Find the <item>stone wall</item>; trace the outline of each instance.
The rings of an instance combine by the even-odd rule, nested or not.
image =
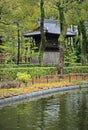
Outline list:
[[[59,52],[44,52],[43,59],[43,63],[46,64],[56,64],[58,60],[59,54]]]

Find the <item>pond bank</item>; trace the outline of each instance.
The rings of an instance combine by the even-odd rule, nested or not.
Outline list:
[[[48,96],[52,96],[52,95],[66,92],[70,92],[80,90],[84,90],[88,91],[88,83],[84,83],[83,85],[68,86],[66,86],[59,88],[55,88],[49,89],[41,90],[34,92],[26,94],[24,94],[20,95],[7,98],[1,99],[0,102],[0,107],[3,107],[11,105],[17,103],[22,102],[26,100],[31,100],[29,101],[34,100],[41,98],[47,97]]]

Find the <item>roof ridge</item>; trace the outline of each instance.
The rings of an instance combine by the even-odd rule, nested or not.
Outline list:
[[[58,21],[59,20],[53,19],[44,19],[44,23],[52,23],[56,24]],[[42,19],[38,19],[38,22],[42,21],[40,20]]]

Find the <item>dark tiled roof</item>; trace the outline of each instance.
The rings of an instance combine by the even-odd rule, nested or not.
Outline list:
[[[44,22],[44,28],[45,32],[49,33],[54,34],[60,35],[60,28],[57,20],[47,19],[45,19]],[[40,31],[39,30],[29,33],[24,33],[24,36],[30,36],[39,35],[40,33]],[[69,29],[67,29],[67,31],[66,35],[69,36],[75,36],[76,34],[77,33],[73,32]],[[40,20],[38,20],[38,24],[40,25]]]

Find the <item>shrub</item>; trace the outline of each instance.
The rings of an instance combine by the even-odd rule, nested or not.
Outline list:
[[[72,63],[68,66],[72,67],[75,66],[73,67],[78,66],[82,66],[82,63]]]
[[[4,81],[5,79],[5,82],[7,78],[7,81],[11,80],[15,80],[17,76],[17,74],[18,72],[23,73],[27,72],[27,74],[30,74],[32,78],[42,76],[54,74],[56,73],[57,69],[56,67],[29,67],[25,68],[7,68],[9,69],[5,68],[1,68],[0,71],[0,80]]]
[[[25,73],[26,71],[26,73],[31,75],[32,78],[37,77],[48,75],[56,74],[57,70],[57,68],[55,67],[28,67],[26,68],[7,68],[9,69],[5,68],[1,68],[0,71],[0,80],[4,81],[8,80],[6,81],[11,81],[16,79],[17,78],[17,74],[18,72],[21,73]],[[64,72],[65,74],[72,73],[88,73],[88,66],[72,66],[70,67],[64,67]]]
[[[65,74],[72,73],[88,73],[88,66],[74,66],[72,67],[64,67],[64,72]]]
[[[26,73],[27,72],[23,73],[19,72],[17,74],[17,80],[19,81],[23,81],[21,82],[26,83],[31,79],[31,75]]]

